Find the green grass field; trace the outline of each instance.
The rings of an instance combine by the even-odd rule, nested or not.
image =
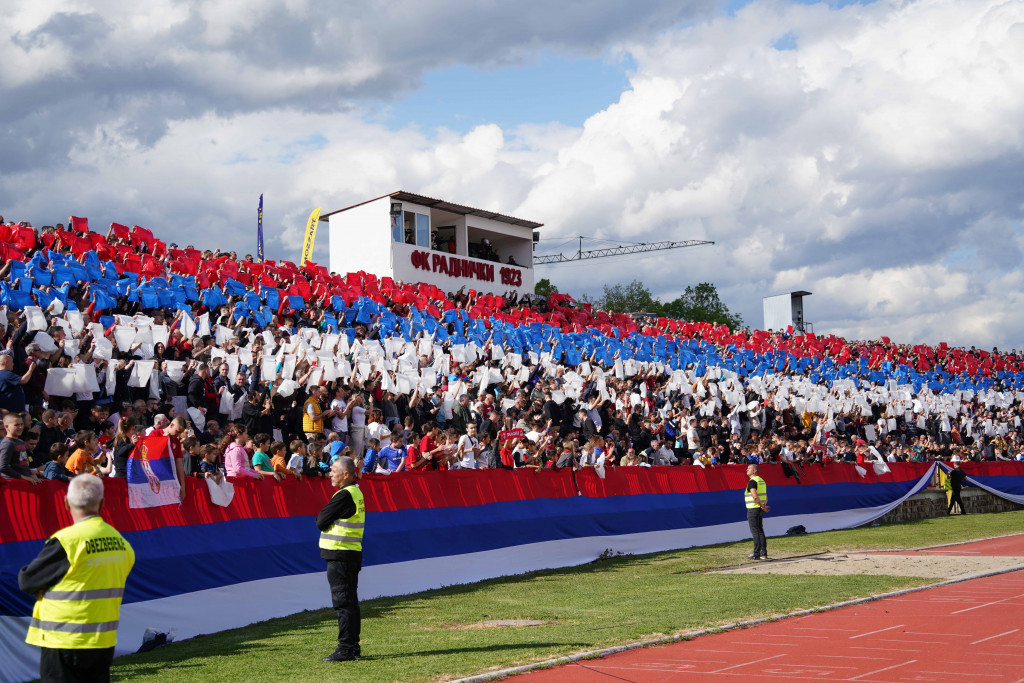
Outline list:
[[[192,681],[236,681],[273,678],[300,681],[420,681],[443,680],[651,637],[793,611],[937,581],[933,579],[887,576],[793,577],[709,574],[705,571],[747,560],[748,543],[735,543],[639,556],[620,557],[571,568],[543,571],[397,597],[371,600],[362,603],[362,660],[340,664],[322,664],[319,659],[333,650],[337,627],[332,610],[306,612],[182,642],[147,653],[116,659],[113,673],[116,680]],[[1024,511],[995,514],[960,516],[768,540],[772,557],[828,551],[922,547],[1020,532],[1024,527]],[[497,619],[533,619],[548,622],[542,626],[511,628],[479,628],[479,622]]]

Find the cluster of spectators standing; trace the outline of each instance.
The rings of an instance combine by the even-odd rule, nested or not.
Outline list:
[[[707,403],[717,380],[706,374],[684,392],[662,371],[648,364],[624,377],[592,368],[579,392],[567,392],[566,375],[575,368],[523,358],[529,377],[473,383],[482,367],[501,368],[487,348],[479,359],[466,363],[446,362],[431,390],[394,391],[394,375],[385,378],[381,371],[313,383],[315,358],[302,358],[294,368],[295,382],[262,379],[262,359],[280,354],[302,328],[323,329],[325,309],[312,300],[306,309],[276,317],[263,331],[232,315],[239,297],[228,297],[228,304],[208,311],[196,305],[191,316],[208,313],[212,333],[185,335],[182,313],[168,308],[142,309],[140,302],[121,298],[110,315],[142,316],[169,329],[167,342],[139,343],[100,358],[94,325],[71,333],[57,310],[46,310],[48,328],[30,330],[25,312],[8,309],[0,335],[0,412],[3,416],[0,473],[4,479],[66,479],[83,472],[116,477],[125,476],[127,458],[141,435],[172,435],[182,476],[271,478],[324,476],[333,460],[344,454],[353,457],[361,473],[484,468],[608,468],[620,466],[699,465],[781,463],[797,476],[801,467],[822,462],[1024,459],[1021,401],[995,408],[977,394],[947,430],[932,416],[923,423],[899,417],[876,441],[871,426],[885,414],[886,405],[872,402],[870,417],[859,412],[836,415],[826,423],[823,415],[776,408],[773,399],[748,389],[743,397],[757,408],[741,411]],[[46,393],[47,370],[91,364],[102,378],[112,367],[113,379],[94,391],[63,398]],[[383,335],[377,320],[356,327],[349,354]],[[66,299],[94,323],[87,288],[69,287]],[[156,379],[140,387],[130,381],[134,363],[155,361]],[[418,372],[430,372],[449,350],[448,342],[418,356]],[[448,296],[458,308],[470,308],[476,295],[461,290]],[[243,348],[251,352],[252,364],[232,366],[225,358]],[[547,303],[505,297],[507,310]],[[233,336],[218,343],[217,326],[230,327]],[[970,427],[987,420],[1001,428],[984,432]],[[397,315],[410,315],[408,304],[390,306]],[[10,286],[8,261],[0,271]],[[466,321],[448,323],[450,335]],[[168,363],[181,363],[178,373]]]

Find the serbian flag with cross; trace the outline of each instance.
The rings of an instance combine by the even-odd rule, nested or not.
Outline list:
[[[127,462],[127,472],[128,500],[130,508],[138,508],[155,507],[180,503],[180,489],[175,470],[175,463],[168,436],[150,436],[141,438],[136,445]]]

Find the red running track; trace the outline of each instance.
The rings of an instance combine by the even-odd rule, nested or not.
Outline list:
[[[637,683],[661,683],[683,681],[742,681],[837,680],[868,682],[1024,681],[1024,571],[1015,571],[839,609],[701,637],[686,642],[641,649],[517,676],[514,680],[535,683],[611,683],[616,680]],[[929,550],[928,554],[1024,556],[1024,534],[1011,537]]]

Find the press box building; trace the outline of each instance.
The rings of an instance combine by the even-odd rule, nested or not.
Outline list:
[[[540,223],[508,216],[402,191],[398,191],[323,215],[319,220],[328,222],[330,269],[334,274],[363,271],[409,283],[426,282],[452,293],[462,287],[500,294],[512,290],[521,294],[534,293],[533,247]]]

